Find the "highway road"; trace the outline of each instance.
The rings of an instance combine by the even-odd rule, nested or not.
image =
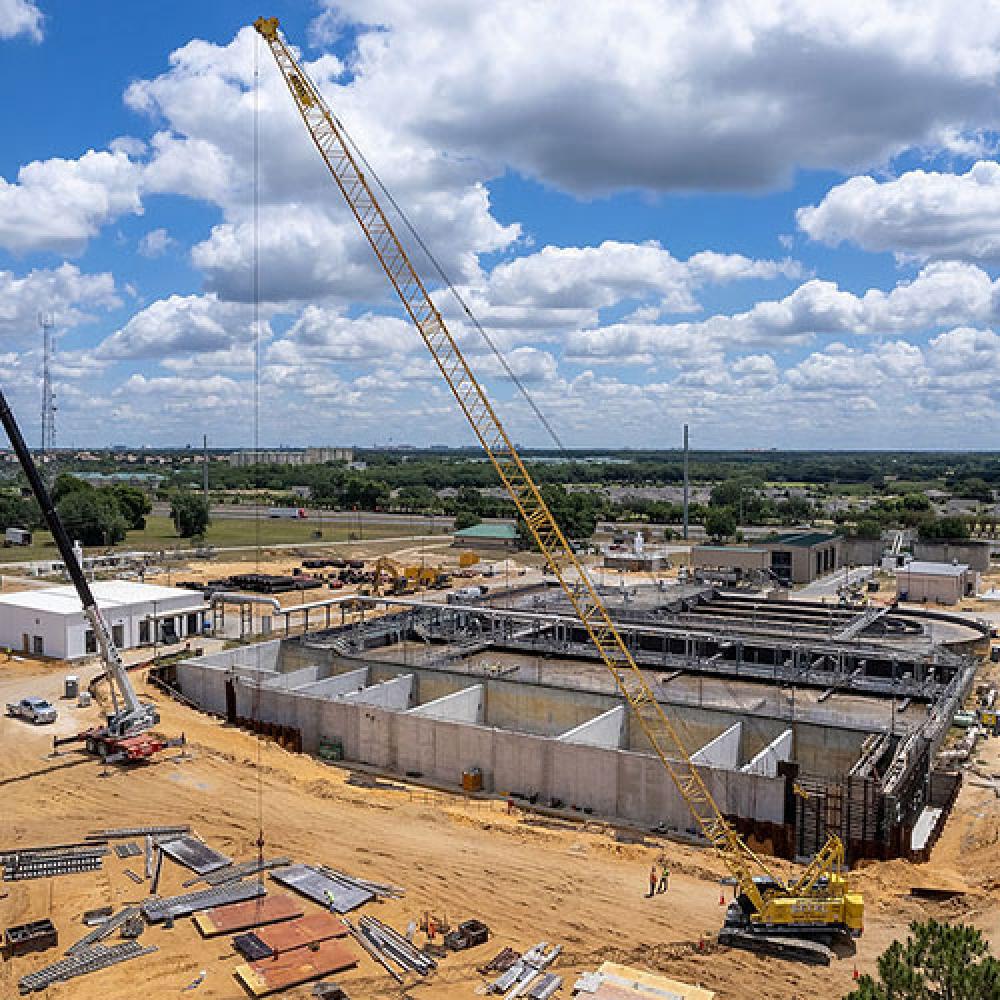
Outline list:
[[[455,521],[451,516],[358,511],[328,510],[313,508],[305,508],[307,520],[325,524],[345,524],[349,526],[400,526],[413,528],[415,533],[422,533],[428,530],[450,529]],[[254,520],[257,516],[268,517],[270,506],[213,504],[211,508],[212,517],[223,519]],[[169,517],[169,503],[154,502],[152,513],[157,516]]]

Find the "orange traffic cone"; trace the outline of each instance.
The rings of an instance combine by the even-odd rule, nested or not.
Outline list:
[[[859,971],[856,965],[855,965],[853,969],[853,978],[855,981],[859,979],[860,978],[859,973]]]
[[[725,906],[725,898],[723,893],[720,893],[719,901],[719,905],[721,906]]]

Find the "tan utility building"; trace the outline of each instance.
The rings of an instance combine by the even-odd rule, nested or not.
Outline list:
[[[767,551],[770,557],[769,568],[776,578],[786,584],[805,584],[833,572],[842,566],[844,561],[844,541],[841,537],[832,533],[819,531],[803,531],[783,534],[774,539],[760,542],[759,546]]]
[[[744,579],[754,574],[766,573],[770,566],[770,555],[766,549],[758,547],[698,545],[691,548],[691,568],[695,573],[716,574],[731,574],[734,580]]]
[[[922,561],[913,561],[896,572],[896,589],[897,599],[914,602],[924,601],[945,604],[953,604],[976,592],[979,575],[966,564]]]
[[[843,565],[844,541],[839,535],[818,531],[787,532],[769,540],[763,540],[752,546],[694,546],[691,551],[691,569],[709,572],[733,572],[738,580],[757,573],[768,573],[783,584],[804,584],[835,571]]]

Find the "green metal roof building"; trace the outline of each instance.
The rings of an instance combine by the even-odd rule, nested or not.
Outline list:
[[[519,546],[521,540],[516,525],[507,523],[488,523],[484,522],[467,528],[457,530],[453,533],[454,545],[463,547],[499,549],[512,549]]]

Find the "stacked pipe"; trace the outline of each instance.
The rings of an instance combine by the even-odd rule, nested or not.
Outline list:
[[[317,866],[322,873],[359,889],[366,890],[381,899],[399,899],[405,895],[405,889],[391,884],[376,882],[359,878],[325,866]]]
[[[405,972],[410,971],[425,976],[437,967],[437,963],[396,931],[376,918],[362,915],[358,923],[359,930],[375,949]]]

